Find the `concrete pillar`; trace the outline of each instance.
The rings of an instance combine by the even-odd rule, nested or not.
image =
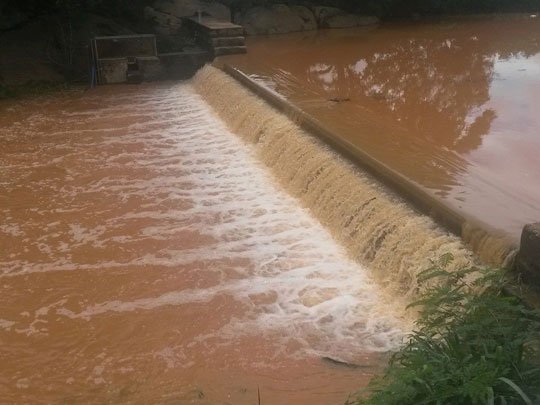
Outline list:
[[[518,253],[516,263],[517,269],[524,281],[525,281],[540,290],[540,222],[537,223],[527,224],[522,231],[520,249]]]

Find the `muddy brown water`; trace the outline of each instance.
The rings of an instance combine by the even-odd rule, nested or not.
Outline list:
[[[528,16],[501,16],[485,18],[459,18],[430,23],[396,23],[368,28],[324,31],[248,38],[248,54],[221,58],[274,90],[317,118],[327,127],[418,184],[466,216],[505,232],[516,242],[524,224],[540,220],[540,25],[540,18]]]
[[[386,352],[398,346],[405,329],[397,311],[390,311],[363,267],[350,260],[331,235],[274,182],[250,148],[228,130],[189,84],[162,83],[149,85],[104,87],[89,92],[44,97],[0,105],[0,404],[44,403],[51,404],[125,403],[146,404],[256,404],[259,389],[262,404],[316,404],[343,403],[351,392],[364,387],[372,374],[379,371]],[[358,364],[360,368],[340,367],[320,359],[325,356]]]
[[[285,119],[222,73],[207,67],[192,82],[103,87],[90,92],[51,96],[0,104],[0,403],[59,403],[256,404],[259,390],[262,404],[341,404],[351,392],[364,387],[372,374],[380,371],[389,350],[396,348],[409,326],[396,300],[416,293],[416,274],[445,251],[453,252],[459,265],[469,265],[473,259],[461,241],[418,214]],[[538,21],[528,18],[383,26],[377,29],[345,30],[250,39],[248,57],[227,58],[245,70],[445,200],[516,236],[522,223],[538,218],[538,114]],[[324,356],[360,365],[352,369],[321,360]]]

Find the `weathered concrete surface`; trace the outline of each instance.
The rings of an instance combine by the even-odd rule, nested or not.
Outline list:
[[[221,21],[211,17],[204,17],[199,19],[198,17],[193,17],[185,20],[186,24],[192,29],[198,45],[206,49],[215,56],[236,54],[245,53],[247,52],[244,39],[244,28],[240,26],[227,21]]]
[[[100,76],[101,84],[106,84],[125,83],[127,80],[128,60],[124,57],[119,58],[100,59],[99,72]]]
[[[137,61],[141,75],[145,81],[152,81],[161,78],[162,74],[162,69],[159,57],[153,56],[147,56],[145,57],[137,57]]]
[[[219,37],[242,36],[244,31],[242,26],[223,20],[211,17],[203,17],[199,19],[198,17],[194,17],[184,20],[189,23],[198,29],[203,31],[208,37]]]
[[[173,79],[187,79],[193,76],[195,72],[211,60],[211,56],[209,52],[201,49],[194,49],[181,52],[161,54],[159,55],[163,77]]]
[[[532,283],[535,287],[540,289],[540,222],[537,223],[529,224],[524,227],[521,238],[521,243],[519,252],[517,256],[516,265],[517,269],[525,282]]]

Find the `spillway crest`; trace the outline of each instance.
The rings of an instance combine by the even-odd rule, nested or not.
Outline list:
[[[200,70],[193,80],[193,87],[214,109],[232,131],[254,146],[258,156],[271,170],[281,185],[304,205],[345,247],[353,259],[369,267],[372,277],[385,287],[387,292],[407,297],[414,296],[418,289],[417,275],[445,253],[450,253],[455,257],[450,270],[472,265],[474,260],[471,253],[459,238],[438,227],[433,220],[418,213],[352,164],[245,88],[235,80],[215,67],[207,66]]]

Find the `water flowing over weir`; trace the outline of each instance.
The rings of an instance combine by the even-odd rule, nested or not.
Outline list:
[[[431,265],[431,261],[446,253],[452,253],[455,259],[452,266],[458,268],[471,265],[474,260],[471,253],[459,238],[439,228],[430,218],[420,215],[322,143],[298,127],[295,123],[250,92],[228,75],[214,67],[207,66],[197,74],[194,80],[195,88],[229,126],[233,132],[242,136],[247,142],[254,144],[261,160],[270,167],[284,188],[311,210],[314,216],[331,231],[335,238],[345,245],[351,257],[368,267],[372,276],[390,292],[406,296],[414,295],[417,290],[416,275]]]
[[[214,64],[290,118],[308,133],[314,135],[400,196],[420,212],[429,216],[444,228],[457,235],[487,264],[513,267],[513,258],[519,246],[523,228],[527,224],[537,222],[540,217],[540,166],[537,161],[540,145],[537,130],[540,120],[536,111],[540,102],[540,47],[536,38],[540,21],[535,15],[505,15],[452,17],[434,20],[398,22],[371,27],[293,33],[275,36],[256,36],[247,38],[248,54],[219,57]]]
[[[254,404],[260,386],[263,404],[316,404],[343,403],[348,394],[362,387],[380,365],[379,353],[396,348],[408,326],[400,308],[385,300],[363,267],[350,260],[331,235],[274,182],[252,151],[222,123],[189,84],[103,87],[85,94],[40,100],[0,111],[0,167],[5,176],[0,183],[0,342],[0,392],[5,403],[168,403],[174,402]],[[321,362],[322,355],[362,365],[359,369],[341,368]]]

